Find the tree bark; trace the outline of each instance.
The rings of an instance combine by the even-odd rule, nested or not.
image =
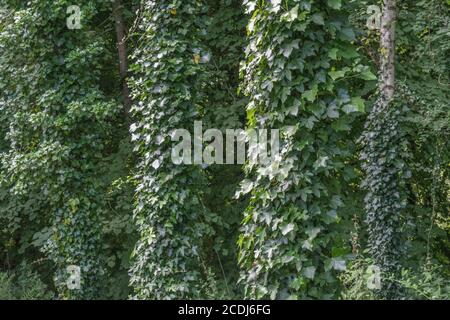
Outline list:
[[[392,101],[395,91],[395,65],[394,61],[395,57],[395,30],[396,8],[396,0],[384,0],[384,7],[381,19],[381,35],[380,46],[381,56],[380,60],[381,64],[381,72],[380,91],[382,98],[382,103],[387,105]]]
[[[130,110],[132,105],[132,101],[130,95],[130,91],[127,83],[128,69],[128,63],[127,50],[125,40],[125,25],[123,17],[123,6],[121,0],[115,0],[113,6],[113,14],[115,22],[116,35],[117,39],[117,44],[119,59],[119,70],[120,78],[122,86],[122,91],[124,107],[127,117],[129,117]]]

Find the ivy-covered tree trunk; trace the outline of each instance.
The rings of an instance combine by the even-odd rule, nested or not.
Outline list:
[[[0,79],[6,106],[15,112],[7,136],[11,146],[11,150],[2,156],[5,180],[9,187],[10,201],[9,209],[18,211],[20,219],[48,219],[51,226],[49,230],[51,235],[44,248],[56,266],[55,284],[61,298],[91,299],[97,297],[98,284],[102,273],[102,265],[98,258],[100,243],[100,227],[99,218],[103,209],[98,173],[98,169],[110,130],[109,121],[119,110],[117,105],[108,101],[98,87],[102,57],[105,52],[105,41],[95,32],[93,19],[103,6],[85,2],[78,7],[84,16],[79,29],[69,29],[67,22],[67,9],[73,2],[64,0],[52,1],[39,0],[8,6],[14,15],[14,23],[5,27],[1,32],[0,41],[2,47],[3,61]]]
[[[354,62],[358,54],[351,43],[354,38],[354,32],[348,25],[341,1],[262,1],[245,1],[248,13],[252,14],[248,27],[249,41],[246,51],[246,63],[242,70],[245,91],[250,100],[247,107],[249,123],[251,127],[281,129],[280,156],[268,164],[260,163],[246,165],[247,179],[242,182],[242,193],[251,193],[250,203],[246,210],[239,242],[240,252],[239,262],[242,269],[241,280],[246,290],[246,297],[279,299],[332,298],[338,296],[339,288],[335,275],[346,268],[345,259],[346,243],[341,240],[336,229],[342,213],[341,178],[345,177],[345,169],[352,170],[343,160],[349,155],[350,140],[346,136],[353,118],[365,109],[362,98],[351,96],[349,78],[358,77],[365,79],[374,77],[366,67]],[[255,159],[255,150],[249,149],[249,159]]]
[[[202,201],[206,180],[202,168],[198,165],[173,164],[171,158],[171,134],[174,129],[186,129],[192,134],[195,119],[199,119],[199,113],[205,106],[204,89],[208,81],[205,63],[208,51],[203,47],[201,39],[205,32],[204,18],[205,2],[196,0],[179,0],[175,1],[145,1],[140,27],[141,35],[139,48],[134,52],[132,69],[134,75],[130,82],[133,99],[137,102],[132,110],[136,122],[131,126],[131,130],[136,152],[140,159],[137,178],[138,182],[135,215],[139,236],[132,258],[132,266],[130,270],[131,284],[134,289],[133,299],[156,299],[195,298],[206,297],[206,290],[209,284],[205,276],[208,270],[203,255],[203,241],[211,231],[211,223]]]
[[[400,104],[395,100],[395,67],[394,63],[395,51],[395,0],[385,0],[381,23],[380,56],[379,96],[366,122],[365,131],[361,137],[361,141],[364,147],[361,156],[366,177],[363,185],[367,190],[365,201],[369,237],[368,244],[374,265],[380,270],[381,288],[375,288],[377,297],[388,299],[396,299],[401,298],[401,291],[398,283],[400,266],[401,252],[400,237],[401,229],[401,211],[404,205],[401,193],[400,180],[404,165],[400,158],[401,138],[398,123],[399,108]]]

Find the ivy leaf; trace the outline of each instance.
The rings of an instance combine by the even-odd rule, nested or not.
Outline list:
[[[312,16],[312,21],[317,24],[320,25],[324,25],[325,23],[324,24],[324,19],[322,15],[322,14],[317,13]]]
[[[337,71],[331,71],[328,73],[330,77],[334,80],[336,80],[340,78],[343,78],[345,76],[346,72],[346,70],[339,70]]]
[[[302,249],[304,249],[312,251],[313,246],[310,240],[305,240],[302,245]]]
[[[344,40],[353,41],[356,39],[355,34],[352,28],[343,28],[341,31],[342,35],[344,39]]]
[[[332,8],[337,10],[341,9],[341,0],[327,0],[327,2],[328,6],[332,7]]]
[[[364,113],[365,111],[365,104],[363,99],[359,97],[355,97],[351,99],[350,103],[343,106],[343,111],[348,114],[349,113],[355,112],[359,112]]]
[[[287,22],[291,22],[298,18],[298,13],[299,5],[297,5],[289,11],[284,14],[283,17]]]
[[[345,271],[346,269],[346,264],[345,260],[333,258],[332,261],[332,267],[334,270],[341,271]]]
[[[362,113],[365,112],[365,101],[360,97],[355,97],[351,99],[351,104],[355,106],[357,111]]]
[[[312,266],[305,268],[303,272],[303,274],[306,278],[310,279],[314,279],[315,275],[316,267]]]
[[[252,190],[253,184],[253,182],[252,181],[248,179],[244,179],[241,183],[241,191],[243,194],[247,194],[248,193]]]
[[[348,117],[341,117],[332,123],[332,125],[331,125],[334,130],[339,132],[340,131],[347,131],[351,129],[350,125],[349,124]]]
[[[287,45],[283,47],[282,52],[285,57],[288,58],[291,54],[294,48],[299,48],[299,42],[297,41],[293,41]]]
[[[339,112],[336,106],[334,105],[330,105],[327,110],[327,115],[329,118],[334,119],[339,118]]]
[[[281,231],[283,235],[287,235],[289,233],[294,230],[294,224],[292,223],[290,223],[281,228]]]
[[[376,80],[378,79],[376,75],[374,75],[370,70],[367,70],[363,71],[360,75],[360,77],[364,80],[370,81],[372,80]]]
[[[330,224],[334,222],[338,219],[338,216],[336,210],[331,210],[327,212],[326,212],[324,216],[323,215],[323,220],[326,224]]]
[[[317,237],[318,233],[319,234],[321,230],[321,228],[317,227],[313,228],[312,227],[308,228],[305,232],[309,236],[309,240],[312,240]]]
[[[255,10],[256,6],[256,1],[249,1],[248,3],[247,1],[246,8],[247,6],[246,11],[246,13],[249,14],[253,12]]]
[[[154,169],[158,169],[160,167],[161,163],[160,159],[156,159],[156,161],[155,159],[151,165]]]
[[[329,57],[334,60],[337,60],[337,54],[339,51],[339,49],[337,48],[333,48],[333,50],[332,48],[328,54]]]
[[[273,12],[277,13],[280,10],[281,6],[281,1],[283,0],[271,0],[271,1],[273,8]]]
[[[316,99],[318,92],[318,86],[316,85],[315,84],[311,90],[308,90],[303,93],[303,97],[310,102],[314,102]]]

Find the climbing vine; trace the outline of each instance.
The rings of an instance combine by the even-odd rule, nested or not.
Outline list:
[[[10,110],[11,122],[6,136],[10,144],[10,149],[2,155],[3,184],[8,187],[9,196],[7,206],[2,210],[15,221],[50,220],[45,250],[56,265],[55,283],[62,298],[95,298],[98,290],[97,285],[102,273],[102,265],[98,258],[100,241],[99,218],[103,210],[97,173],[97,166],[103,155],[110,129],[108,122],[118,110],[119,106],[105,98],[98,86],[100,72],[98,62],[104,52],[104,41],[93,32],[89,32],[88,25],[103,6],[86,1],[80,5],[83,11],[86,25],[82,30],[69,30],[66,25],[66,9],[72,3],[63,0],[51,2],[41,0],[8,6],[14,18],[14,24],[8,24],[1,32],[2,56],[0,76],[4,104]],[[66,283],[70,276],[67,268],[72,265],[77,266],[80,272],[80,285],[70,288]]]
[[[345,163],[352,143],[345,137],[349,130],[353,119],[364,111],[364,101],[352,92],[352,79],[375,80],[375,76],[362,64],[352,43],[355,36],[353,29],[347,24],[344,12],[344,1],[291,1],[244,1],[248,13],[252,15],[248,27],[248,45],[246,51],[246,62],[242,70],[245,91],[250,101],[247,106],[248,122],[250,127],[281,129],[280,157],[267,166],[249,163],[246,167],[247,179],[243,181],[241,194],[251,193],[251,199],[243,220],[242,232],[239,241],[240,253],[239,262],[242,269],[241,281],[246,289],[246,296],[254,298],[335,298],[339,290],[334,274],[345,269],[347,248],[336,231],[343,205],[340,183],[352,175],[352,167]],[[255,157],[250,149],[249,158]]]
[[[402,197],[400,182],[404,165],[399,150],[404,144],[399,129],[398,116],[401,111],[400,99],[395,100],[396,93],[395,82],[395,42],[396,0],[385,0],[380,26],[380,57],[379,90],[378,98],[375,103],[366,122],[365,130],[362,135],[363,150],[361,154],[362,167],[366,175],[363,185],[367,191],[365,202],[369,237],[368,238],[368,245],[374,264],[380,270],[381,282],[376,294],[383,298],[394,299],[401,297],[401,288],[396,280],[400,274],[400,257],[402,256],[400,248],[401,230],[401,211],[405,205],[405,201]]]
[[[368,225],[368,246],[372,256],[374,265],[380,267],[382,278],[382,290],[377,290],[381,297],[393,299],[399,297],[400,291],[399,284],[389,279],[398,277],[400,269],[400,258],[402,254],[401,246],[402,222],[401,212],[405,205],[405,200],[401,190],[400,180],[405,174],[404,162],[401,158],[402,149],[406,146],[399,130],[399,122],[398,118],[401,112],[401,103],[391,103],[387,105],[377,101],[368,117],[363,135],[360,140],[363,144],[363,150],[360,157],[363,162],[362,167],[366,174],[363,186],[367,191],[365,199],[365,207],[367,215],[366,221]]]
[[[186,129],[193,133],[194,120],[199,119],[199,114],[204,107],[206,97],[202,90],[206,85],[208,80],[206,63],[208,59],[208,50],[201,44],[206,28],[203,17],[206,7],[204,1],[188,0],[178,1],[147,1],[143,8],[141,26],[141,43],[133,55],[134,64],[131,69],[135,74],[130,82],[133,98],[136,102],[132,110],[136,122],[131,127],[134,150],[140,159],[137,178],[139,182],[137,189],[135,215],[139,236],[132,258],[131,283],[135,291],[134,298],[157,298],[161,299],[205,297],[205,291],[208,287],[210,275],[209,269],[205,263],[203,239],[212,232],[208,213],[202,201],[207,178],[199,165],[176,165],[171,162],[171,132],[175,129]]]
[[[449,299],[450,222],[448,201],[450,186],[448,58],[449,48],[449,0],[80,0],[0,0],[0,299],[340,299]],[[229,143],[223,149],[227,164],[207,164],[195,157],[199,133],[193,130],[195,120],[203,123],[203,132],[214,127],[225,139],[227,129],[280,129],[280,153],[271,146],[248,144],[246,163],[229,164]],[[173,129],[185,129],[182,141],[194,147],[190,149],[192,164],[173,164],[172,154],[181,143]],[[203,143],[219,146],[220,136]],[[258,154],[270,149],[269,162]]]

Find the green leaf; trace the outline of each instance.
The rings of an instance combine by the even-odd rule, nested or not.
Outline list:
[[[355,34],[352,28],[345,28],[341,30],[342,35],[345,40],[354,41],[356,39]]]
[[[343,111],[348,114],[349,113],[356,112],[360,112],[364,113],[365,111],[365,104],[363,99],[359,97],[355,97],[351,99],[350,103],[343,106]]]
[[[327,0],[327,2],[328,6],[332,7],[332,8],[337,10],[341,9],[342,3],[341,5],[341,0]]]
[[[314,279],[316,268],[313,266],[311,266],[304,269],[303,274],[306,278],[310,279]]]
[[[329,57],[334,60],[337,60],[337,54],[339,51],[339,49],[337,48],[333,48],[333,50],[332,48],[328,54]]]
[[[371,80],[377,80],[377,76],[373,74],[370,70],[367,70],[363,71],[360,75],[360,77],[364,80],[370,81]]]
[[[359,112],[365,112],[365,101],[360,97],[355,97],[351,99],[351,104],[356,106],[356,110]]]
[[[334,270],[341,271],[345,271],[346,269],[346,264],[345,260],[341,259],[333,258],[332,261],[332,267]]]
[[[316,99],[318,92],[318,86],[316,85],[315,84],[311,90],[308,90],[303,93],[303,97],[310,102],[314,102]]]
[[[317,24],[320,25],[324,25],[324,19],[322,15],[322,14],[317,13],[312,16],[312,21]]]
[[[298,17],[298,13],[299,5],[297,5],[289,11],[287,12],[283,15],[283,19],[289,22],[291,22],[297,19]]]
[[[289,233],[294,230],[294,224],[292,223],[290,223],[281,228],[281,231],[283,235],[287,235]]]
[[[345,76],[346,72],[346,70],[339,70],[337,71],[331,71],[328,73],[330,77],[334,80],[336,80],[340,78],[343,78]]]
[[[335,131],[347,131],[351,129],[347,117],[341,117],[332,123],[331,126]]]

